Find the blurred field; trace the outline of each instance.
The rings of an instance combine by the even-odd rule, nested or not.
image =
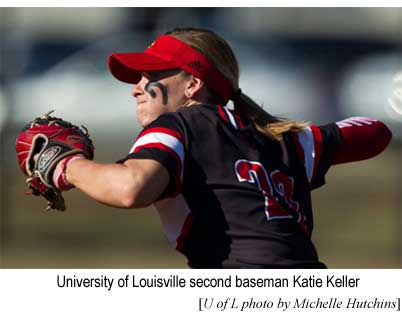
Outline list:
[[[44,200],[23,195],[23,177],[11,161],[12,166],[5,169],[3,179],[11,179],[11,185],[3,189],[7,193],[2,195],[2,203],[7,207],[3,214],[3,241],[1,260],[1,267],[6,268],[186,268],[186,260],[170,248],[162,232],[158,217],[153,209],[133,210],[124,210],[111,208],[98,204],[75,190],[65,195],[69,210],[65,212],[44,212]],[[315,210],[315,227],[313,238],[322,260],[331,268],[401,268],[401,152],[399,146],[394,145],[379,157],[368,161],[334,167],[329,173],[326,185],[313,193],[313,202]],[[101,153],[104,160],[113,154]]]
[[[361,268],[401,268],[401,168],[401,158],[400,147],[394,145],[381,155],[371,160],[351,164],[339,165],[332,168],[327,176],[327,185],[313,193],[313,202],[315,210],[315,219],[316,225],[313,237],[322,260],[327,263],[329,267],[336,268],[354,267]]]

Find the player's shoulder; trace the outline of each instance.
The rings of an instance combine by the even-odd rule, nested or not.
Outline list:
[[[216,105],[206,104],[198,104],[190,106],[181,108],[174,112],[169,112],[162,115],[158,118],[162,121],[169,121],[187,125],[187,126],[191,127],[202,124],[203,125],[212,121],[217,121],[218,117]]]
[[[216,114],[216,109],[213,105],[203,104],[197,104],[197,105],[186,107],[181,108],[174,112],[167,112],[161,115],[156,119],[145,127],[142,132],[159,131],[163,128],[164,129],[169,129],[177,131],[181,133],[185,133],[187,128],[193,129],[194,127],[197,129],[205,127],[205,121],[213,119]]]
[[[190,106],[186,107],[183,107],[174,112],[167,112],[159,116],[157,120],[175,120],[185,118],[189,118],[195,116],[199,117],[201,115],[212,115],[216,114],[217,110],[216,106],[215,105],[207,104],[198,104]]]
[[[212,104],[204,103],[200,103],[202,104],[199,104],[183,107],[172,113],[186,117],[196,116],[203,115],[212,115],[210,116],[216,115],[217,111],[217,106]]]

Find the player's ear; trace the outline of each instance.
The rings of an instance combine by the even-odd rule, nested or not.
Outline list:
[[[200,79],[191,75],[185,83],[185,96],[190,99],[195,97],[198,92],[204,87],[204,82]]]

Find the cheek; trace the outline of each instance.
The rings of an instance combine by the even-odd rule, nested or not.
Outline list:
[[[143,127],[150,123],[147,121],[149,118],[149,114],[146,109],[146,106],[144,105],[138,105],[136,108],[137,116],[137,120],[139,124]]]

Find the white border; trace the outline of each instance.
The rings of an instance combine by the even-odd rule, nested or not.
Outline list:
[[[393,312],[397,310],[383,309],[344,309],[349,298],[356,299],[361,302],[368,301],[395,301],[400,303],[402,284],[402,270],[326,270],[322,271],[304,270],[244,270],[240,271],[226,270],[131,270],[127,269],[115,270],[106,269],[90,270],[54,269],[52,270],[0,270],[0,293],[2,297],[1,309],[8,308],[3,312],[35,312],[48,313],[94,312],[165,312],[186,313],[199,312],[200,298],[214,299],[216,305],[217,301],[225,302],[229,297],[232,304],[234,297],[238,305],[245,301],[254,302],[272,301],[275,305],[272,309],[252,308],[244,310],[227,308],[223,310],[217,309],[204,310],[203,312],[331,312]],[[278,309],[279,299],[295,304],[295,298],[301,301],[306,298],[311,302],[336,300],[343,303],[342,309],[295,309],[290,306],[289,310]],[[113,281],[112,288],[104,287],[60,287],[56,284],[58,275],[62,284],[65,278],[106,278]],[[140,280],[163,279],[168,279],[172,275],[185,282],[186,286],[166,287],[133,287],[133,283],[140,286]],[[277,282],[287,282],[287,287],[283,284],[275,286],[268,284],[262,287],[237,287],[236,282],[246,283],[246,279],[272,279]],[[230,283],[230,287],[190,287],[191,279],[208,282],[219,279]],[[328,283],[328,279],[339,282],[339,286],[334,286]],[[125,277],[130,285],[125,286]],[[118,287],[118,281],[122,283],[122,287]],[[295,278],[299,283],[295,284]]]

